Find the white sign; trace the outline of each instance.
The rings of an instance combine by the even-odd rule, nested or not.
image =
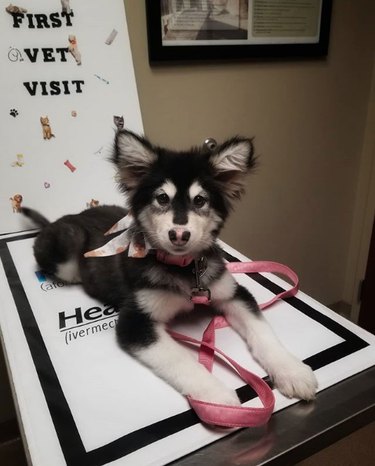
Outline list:
[[[10,8],[8,1],[1,1],[0,18],[1,56],[1,82],[0,91],[2,106],[0,133],[2,144],[0,163],[0,234],[25,230],[24,220],[19,212],[22,205],[37,209],[53,220],[65,213],[76,213],[89,206],[107,203],[124,203],[123,197],[117,192],[113,168],[108,160],[117,128],[123,126],[142,134],[142,124],[134,74],[123,0],[82,0],[36,0],[22,3]]]

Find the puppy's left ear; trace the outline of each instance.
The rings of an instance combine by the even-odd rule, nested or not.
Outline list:
[[[117,132],[115,143],[115,151],[112,160],[118,168],[118,175],[121,187],[125,191],[132,191],[137,187],[142,178],[149,173],[153,164],[157,160],[157,156],[151,143],[145,138],[127,130],[121,130]]]
[[[255,165],[254,148],[252,139],[236,137],[225,142],[216,148],[214,152],[210,155],[209,160],[214,170],[214,176],[220,187],[229,199],[238,199],[244,191],[244,182],[245,176]]]

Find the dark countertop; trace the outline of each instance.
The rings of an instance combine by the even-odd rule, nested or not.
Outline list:
[[[312,403],[301,402],[275,413],[272,417],[268,425],[260,428],[243,429],[170,464],[174,466],[229,466],[233,465],[250,466],[265,464],[274,466],[283,465],[292,465],[310,456],[367,424],[375,420],[375,366],[318,393],[316,400]]]

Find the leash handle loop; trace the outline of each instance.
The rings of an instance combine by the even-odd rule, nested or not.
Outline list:
[[[229,325],[224,316],[215,316],[210,322],[203,334],[202,342],[191,337],[169,330],[170,334],[174,339],[199,345],[199,361],[208,371],[212,373],[215,352],[223,357],[246,383],[251,386],[264,406],[260,408],[253,408],[242,406],[233,406],[210,403],[187,396],[188,401],[200,419],[206,423],[226,427],[254,427],[267,423],[274,409],[275,399],[272,390],[264,380],[241,366],[215,346],[215,331]],[[267,261],[256,261],[252,262],[233,262],[226,265],[227,269],[233,273],[259,273],[266,272],[277,273],[287,276],[293,283],[292,287],[278,294],[268,301],[259,305],[262,310],[267,308],[280,299],[294,296],[298,292],[299,282],[298,277],[293,270],[283,264]]]
[[[211,403],[195,399],[190,396],[187,396],[188,401],[200,419],[204,422],[210,424],[227,427],[254,427],[267,423],[273,411],[275,402],[273,393],[267,384],[263,379],[248,371],[216,347],[204,341],[200,341],[185,335],[169,330],[170,335],[177,340],[204,346],[219,354],[228,361],[243,380],[253,388],[258,395],[263,405],[263,408],[255,408],[239,406],[233,406]]]
[[[276,295],[270,300],[258,306],[262,310],[267,308],[279,300],[282,299],[295,296],[299,288],[299,279],[297,274],[290,268],[280,263],[269,261],[256,261],[250,262],[234,262],[226,264],[226,268],[233,273],[261,273],[266,272],[282,274],[287,277],[292,281],[293,285],[292,287]]]

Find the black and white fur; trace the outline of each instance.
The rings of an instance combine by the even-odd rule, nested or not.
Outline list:
[[[309,400],[315,397],[317,382],[311,369],[287,351],[280,343],[263,316],[249,291],[237,283],[226,269],[216,240],[235,199],[239,198],[244,188],[244,177],[254,164],[253,144],[250,139],[236,137],[225,142],[211,151],[204,147],[178,152],[154,146],[147,140],[127,130],[119,130],[116,137],[113,161],[117,168],[120,187],[127,195],[131,212],[135,219],[135,231],[143,233],[153,248],[175,255],[188,255],[207,258],[207,270],[201,279],[201,285],[211,290],[212,308],[223,315],[246,342],[254,357],[270,376],[279,390],[286,396]],[[194,263],[184,267],[159,262],[153,253],[142,259],[128,257],[126,253],[109,257],[83,258],[85,252],[102,246],[107,238],[102,234],[127,213],[123,208],[112,206],[102,206],[87,210],[77,215],[68,215],[51,224],[40,215],[29,209],[24,209],[25,214],[32,218],[43,227],[36,240],[34,249],[37,262],[44,270],[70,282],[82,282],[85,292],[103,302],[109,302],[120,308],[117,330],[118,342],[124,350],[131,354],[182,393],[204,401],[234,405],[240,403],[235,391],[229,389],[203,367],[178,343],[166,331],[166,324],[179,313],[192,311],[194,307],[190,299],[191,291],[195,284],[193,271]]]

